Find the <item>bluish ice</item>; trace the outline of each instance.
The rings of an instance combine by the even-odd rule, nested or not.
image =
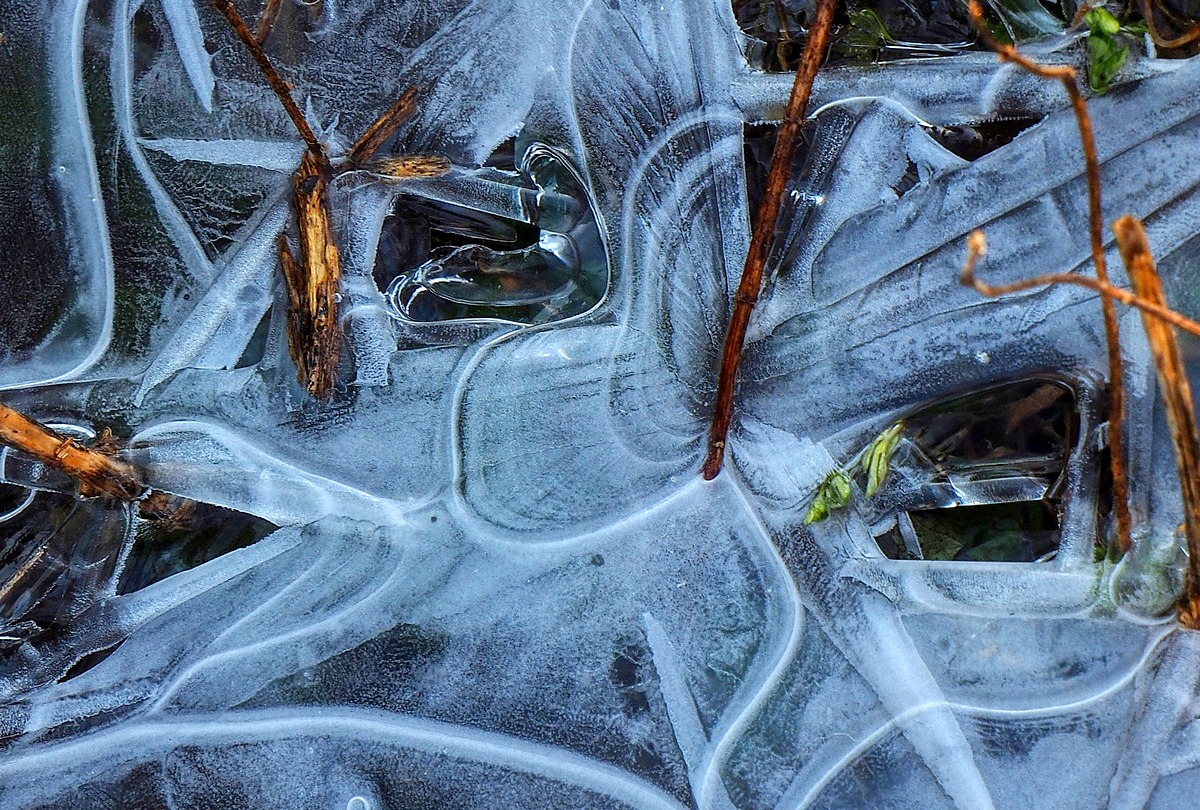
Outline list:
[[[978,272],[996,282],[1049,271],[1090,273],[1082,156],[1065,94],[982,53],[825,70],[817,79],[805,166],[796,172],[767,289],[751,323],[725,472],[708,483],[699,474],[721,345],[749,235],[745,127],[780,118],[791,78],[752,72],[727,1],[570,0],[287,3],[268,47],[335,160],[404,89],[421,87],[419,111],[385,151],[448,156],[455,170],[440,180],[390,181],[362,171],[343,174],[331,192],[344,274],[342,389],[328,407],[306,399],[287,353],[275,238],[290,226],[290,181],[303,146],[221,15],[195,0],[15,0],[0,15],[9,54],[40,82],[48,106],[13,160],[41,179],[35,189],[1,186],[10,218],[26,208],[55,225],[11,250],[44,260],[56,292],[6,304],[33,312],[25,332],[7,326],[0,399],[50,423],[121,430],[155,487],[278,526],[256,542],[133,588],[123,572],[146,540],[125,510],[84,503],[63,526],[72,542],[109,545],[71,571],[60,625],[31,628],[29,603],[5,594],[0,669],[0,804],[5,807],[408,808],[460,807],[805,808],[1181,808],[1200,784],[1200,637],[1176,627],[1170,609],[1182,566],[1174,459],[1138,314],[1121,313],[1136,549],[1117,562],[1095,559],[1108,527],[1103,497],[1105,343],[1097,300],[1074,286],[987,300],[957,283],[969,231],[984,228],[991,250]],[[1134,59],[1108,94],[1090,100],[1102,166],[1105,220],[1130,212],[1145,220],[1172,302],[1195,313],[1200,61]],[[916,437],[902,438],[887,488],[870,501],[856,478],[849,507],[808,526],[802,520],[820,482],[892,424],[948,397],[1021,381],[1055,393],[1077,416],[1053,481],[1023,466],[992,477],[960,471],[931,484]],[[1061,507],[1052,552],[1021,563],[921,558],[920,520],[941,509],[1054,500]],[[1035,122],[1006,145],[970,161],[944,148],[935,131],[1011,118]],[[420,266],[402,265],[423,216],[483,246],[434,249]],[[27,510],[0,525],[7,549],[54,487],[8,456],[4,474],[39,490]],[[1043,60],[1080,64],[1081,41],[1065,37],[1032,46]],[[899,537],[909,553],[885,555],[883,537]],[[1113,280],[1126,282],[1109,238]]]

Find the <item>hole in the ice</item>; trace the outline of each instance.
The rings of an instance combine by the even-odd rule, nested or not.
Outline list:
[[[904,173],[892,187],[898,197],[901,197],[917,185],[920,179],[917,165],[910,159],[909,159]]]
[[[129,541],[131,524],[128,507],[96,500],[80,501],[71,493],[44,491],[0,531],[0,650],[12,650],[23,643],[43,641],[66,628],[95,603],[99,595],[110,591]]]
[[[196,504],[194,511],[184,515],[177,521],[138,521],[132,545],[116,590],[119,594],[131,593],[174,574],[191,569],[227,553],[251,545],[278,528],[264,519],[234,510],[206,504]]]
[[[1060,543],[1068,465],[1079,434],[1080,418],[1073,388],[1059,379],[1041,378],[1016,381],[929,405],[900,420],[903,428],[882,487],[867,503],[880,550],[891,559],[1028,562],[1052,560]]]
[[[118,642],[102,649],[94,651],[83,656],[79,659],[58,679],[59,684],[79,676],[98,665],[118,649],[126,641],[123,639]]]
[[[643,668],[649,661],[649,653],[645,648],[633,645],[628,645],[613,655],[609,673],[609,680],[619,691],[622,712],[629,717],[647,713],[650,709],[649,700],[645,690]]]
[[[924,130],[945,149],[966,160],[973,161],[1010,143],[1020,134],[1044,119],[1021,117],[957,126],[923,125]]]
[[[409,324],[492,320],[527,325],[551,322],[586,312],[598,304],[607,289],[610,271],[599,224],[582,178],[558,150],[536,143],[525,152],[519,167],[507,168],[511,146],[504,146],[479,170],[455,170],[445,177],[410,182],[391,216],[385,222],[373,273],[396,318]]]
[[[868,64],[907,58],[951,55],[976,46],[976,39],[970,27],[965,4],[937,0],[860,0],[837,8],[830,37],[827,65]],[[769,72],[794,72],[803,51],[811,4],[803,0],[732,0],[733,13],[746,38],[746,58],[752,68]]]
[[[241,356],[235,364],[235,369],[241,369],[256,366],[261,362],[264,356],[269,336],[272,311],[269,307],[257,326]]]
[[[1056,506],[1048,500],[1017,502],[921,511],[914,510],[908,513],[921,546],[924,560],[1029,562],[1051,559],[1059,544],[1060,527]]]

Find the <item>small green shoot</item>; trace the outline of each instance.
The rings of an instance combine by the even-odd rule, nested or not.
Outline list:
[[[848,30],[836,45],[838,50],[853,58],[867,62],[876,61],[880,49],[895,41],[881,17],[873,10],[866,8],[848,8],[849,25]]]
[[[872,497],[885,480],[889,470],[889,462],[896,449],[903,426],[903,423],[896,423],[875,438],[862,455],[861,466],[867,477],[865,492],[867,498]]]
[[[819,485],[812,503],[807,511],[803,520],[804,526],[826,519],[829,515],[831,510],[844,508],[849,502],[851,494],[851,482],[849,478],[842,470],[834,468]]]
[[[1123,27],[1117,19],[1103,7],[1096,7],[1089,10],[1084,17],[1084,21],[1088,28],[1087,44],[1088,48],[1088,79],[1091,90],[1097,94],[1103,94],[1110,88],[1113,78],[1127,60],[1129,53],[1129,47],[1121,41],[1120,36],[1137,34],[1135,27]]]

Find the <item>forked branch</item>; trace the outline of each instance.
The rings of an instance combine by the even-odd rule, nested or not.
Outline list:
[[[968,236],[968,254],[962,270],[961,282],[988,297],[997,297],[1036,288],[1060,284],[1067,284],[1087,288],[1109,299],[1135,308],[1146,314],[1200,338],[1200,322],[1192,320],[1165,306],[1143,298],[1133,292],[1093,278],[1069,273],[1050,273],[1019,280],[1008,284],[993,285],[980,280],[975,274],[975,268],[979,259],[985,257],[987,252],[986,238],[981,230],[975,230]]]
[[[736,379],[750,316],[758,300],[767,257],[775,240],[777,221],[797,149],[808,103],[815,77],[825,57],[827,40],[837,0],[817,0],[815,10],[782,124],[777,135],[763,197],[754,221],[751,243],[743,269],[725,342],[718,380],[716,401],[702,473],[705,479],[712,480],[722,469],[726,440],[732,417]]]
[[[972,23],[981,39],[1002,60],[1013,64],[1036,76],[1061,82],[1071,101],[1083,149],[1089,201],[1089,230],[1092,258],[1098,280],[1105,285],[1109,285],[1103,242],[1103,230],[1099,168],[1092,127],[1085,100],[1079,89],[1076,71],[1071,66],[1044,66],[1026,57],[1011,46],[997,43],[991,35],[978,2],[969,0],[969,11]],[[1131,544],[1132,520],[1129,509],[1125,443],[1123,432],[1125,420],[1125,401],[1118,324],[1114,305],[1108,296],[1101,296],[1101,303],[1105,330],[1109,376],[1108,400],[1109,436],[1114,509],[1119,546],[1126,552]]]
[[[288,84],[280,77],[262,47],[278,13],[278,2],[270,0],[260,21],[258,35],[253,35],[230,0],[214,0],[216,7],[224,15],[252,57],[308,148],[293,178],[293,203],[299,235],[299,254],[294,256],[283,235],[279,241],[279,253],[288,299],[288,342],[298,379],[312,398],[323,402],[332,399],[341,352],[342,337],[339,314],[340,257],[334,233],[329,191],[336,173],[324,144],[319,141],[292,97]],[[369,127],[350,150],[344,171],[363,168],[415,109],[416,88],[405,93]],[[437,176],[449,170],[449,162],[436,156],[414,156],[408,161],[394,161],[381,169],[391,177]]]

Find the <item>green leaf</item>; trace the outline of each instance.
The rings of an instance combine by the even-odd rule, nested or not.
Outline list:
[[[1102,7],[1094,7],[1086,13],[1084,20],[1089,29],[1090,34],[1103,34],[1111,37],[1116,35],[1121,27],[1119,21],[1106,9]]]
[[[827,501],[830,507],[837,509],[844,508],[849,502],[851,494],[851,482],[848,476],[840,470],[836,469],[829,474],[823,485]]]
[[[1084,19],[1089,29],[1088,42],[1088,72],[1089,86],[1095,94],[1102,94],[1108,90],[1114,77],[1127,60],[1129,52],[1128,47],[1120,42],[1117,36],[1121,30],[1120,22],[1104,8],[1097,7],[1088,11]]]
[[[865,492],[866,497],[871,498],[882,484],[888,473],[890,459],[896,449],[903,426],[903,423],[896,423],[874,439],[862,456],[861,466],[867,477]]]
[[[804,525],[808,525],[823,520],[829,516],[829,508],[827,503],[820,491],[819,491],[806,513],[803,520]]]
[[[803,523],[807,525],[823,520],[829,516],[831,509],[841,509],[848,505],[851,495],[851,480],[842,470],[834,468],[818,486],[812,503],[804,516]]]

